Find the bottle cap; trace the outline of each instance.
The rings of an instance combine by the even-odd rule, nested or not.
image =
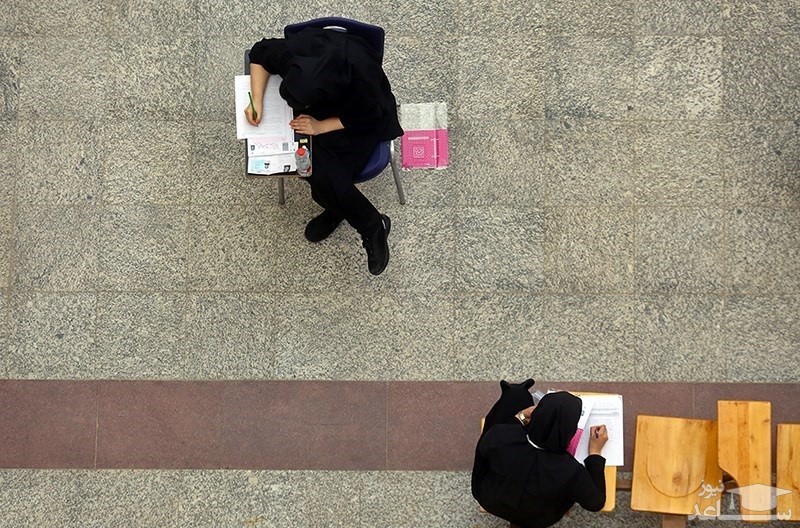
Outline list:
[[[302,146],[297,149],[297,155],[302,156],[306,155],[306,151],[304,147]]]

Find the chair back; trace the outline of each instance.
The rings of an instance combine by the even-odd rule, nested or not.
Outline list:
[[[339,17],[325,17],[303,22],[287,25],[284,29],[284,36],[289,36],[309,27],[333,30],[348,33],[363,38],[372,49],[379,53],[381,63],[383,58],[385,39],[385,32],[383,28],[373,25],[350,19]]]

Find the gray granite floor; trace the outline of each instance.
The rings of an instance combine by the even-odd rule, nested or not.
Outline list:
[[[508,0],[243,2],[214,0],[128,1],[53,0],[46,6],[23,0],[0,4],[0,378],[247,379],[493,379],[531,375],[551,380],[682,381],[799,381],[800,332],[800,2],[796,0]],[[242,50],[262,36],[278,36],[284,24],[321,15],[342,15],[380,24],[388,30],[385,66],[400,103],[446,101],[450,109],[451,169],[406,173],[408,204],[400,206],[388,173],[361,188],[393,221],[390,267],[378,278],[370,277],[358,238],[348,226],[314,247],[302,238],[303,225],[318,212],[302,182],[289,181],[287,205],[278,206],[274,182],[244,179],[242,153],[233,125],[232,77],[241,70]],[[255,474],[4,472],[0,477],[13,497],[39,501],[27,525],[88,526],[123,517],[129,525],[236,525],[279,510],[297,526],[314,525],[319,508],[345,526],[354,518],[364,525],[490,526],[466,497],[464,475],[353,475],[354,500],[314,501],[313,510],[298,510],[296,486],[309,486],[317,477]],[[115,497],[127,489],[145,493],[142,505],[118,504]],[[442,493],[408,500],[421,481]],[[325,476],[318,494],[331,493],[338,477]],[[93,499],[73,505],[85,486]]]
[[[274,471],[57,471],[1,470],[0,483],[5,491],[0,497],[0,526],[29,526],[61,528],[114,527],[157,528],[176,526],[219,528],[262,527],[340,527],[344,528],[373,527],[402,528],[434,527],[504,528],[509,525],[482,511],[464,490],[469,488],[469,474],[461,472],[408,472],[392,471],[374,472]],[[630,492],[618,492],[618,509],[608,513],[589,513],[577,507],[557,525],[564,528],[615,526],[654,528],[661,526],[661,517],[655,514],[630,511]],[[737,521],[692,520],[689,525],[700,528],[743,528],[752,525]],[[772,522],[769,526],[790,528],[791,523]]]

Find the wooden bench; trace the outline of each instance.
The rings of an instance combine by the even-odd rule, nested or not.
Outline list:
[[[706,484],[718,489],[722,479],[722,472],[718,465],[717,452],[717,426],[715,421],[641,415],[637,419],[631,499],[631,508],[637,511],[654,512],[663,514],[662,526],[667,527],[685,526],[688,515],[707,512],[719,515],[718,506],[721,493],[713,495],[701,492]]]
[[[771,453],[771,403],[759,401],[718,401],[717,407],[718,427],[718,456],[720,468],[733,478],[738,488],[735,492],[741,495],[740,512],[743,520],[759,521],[773,509]]]
[[[800,424],[779,424],[777,430],[777,488],[785,490],[791,490],[791,493],[777,496],[777,512],[778,516],[786,515],[791,512],[785,520],[800,521]]]

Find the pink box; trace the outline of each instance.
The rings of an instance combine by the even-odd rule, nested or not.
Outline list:
[[[449,163],[448,142],[448,129],[436,129],[434,130],[406,130],[401,140],[402,167],[406,169],[433,168],[442,168],[447,167]]]

